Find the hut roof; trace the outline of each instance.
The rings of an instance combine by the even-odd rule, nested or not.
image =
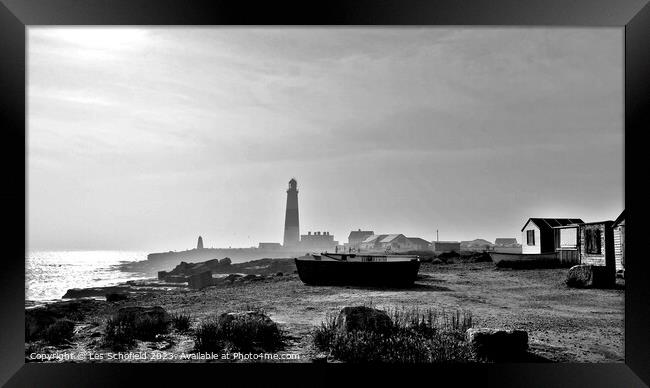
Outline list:
[[[529,218],[520,231],[523,231],[529,222],[533,222],[541,230],[551,230],[555,227],[565,226],[572,224],[580,224],[584,223],[581,219],[577,218]]]

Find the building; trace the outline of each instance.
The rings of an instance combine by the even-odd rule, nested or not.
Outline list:
[[[294,247],[298,246],[300,242],[299,223],[297,180],[293,177],[289,182],[289,186],[287,192],[287,197],[285,219],[284,239],[283,244],[284,247]]]
[[[360,245],[360,251],[371,252],[404,252],[417,249],[417,245],[415,244],[402,234],[382,234],[380,235],[372,235],[367,237]]]
[[[334,241],[334,236],[327,232],[316,232],[312,233],[311,231],[306,235],[301,235],[300,244],[300,248],[311,250],[324,251],[329,251],[331,252],[337,249],[338,241]]]
[[[516,239],[517,238],[496,238],[494,245],[497,247],[518,247],[519,245]]]
[[[430,242],[421,238],[413,237],[407,237],[407,238],[411,243],[414,247],[414,250],[422,251],[425,250],[429,250],[430,248]]]
[[[529,218],[522,228],[522,253],[527,254],[534,254],[555,252],[555,234],[554,227],[559,227],[574,224],[582,224],[583,220],[576,218]]]
[[[360,228],[356,231],[351,231],[348,237],[348,242],[344,248],[347,251],[358,251],[362,242],[370,236],[374,235],[374,231],[362,231]]]
[[[625,266],[625,220],[626,214],[624,209],[623,211],[613,223],[614,250],[616,269],[617,271],[624,270]]]
[[[459,241],[432,241],[430,244],[430,249],[436,253],[449,253],[451,252],[460,253],[461,246]]]

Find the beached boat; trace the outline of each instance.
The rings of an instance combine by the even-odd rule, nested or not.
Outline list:
[[[420,265],[420,261],[417,256],[409,255],[375,255],[322,253],[303,256],[295,259],[296,265],[300,279],[306,284],[313,285],[351,285],[374,286],[405,287],[412,285],[417,276]]]
[[[558,252],[554,252],[535,254],[512,253],[500,252],[488,252],[493,262],[499,267],[511,268],[534,267],[558,267],[562,264],[559,258]]]

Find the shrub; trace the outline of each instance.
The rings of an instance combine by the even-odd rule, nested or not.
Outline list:
[[[74,333],[74,322],[68,319],[59,319],[49,326],[48,326],[44,332],[43,337],[46,341],[52,344],[61,344],[67,340],[71,339]]]
[[[473,355],[470,347],[465,341],[465,331],[473,325],[471,315],[457,311],[449,313],[429,309],[423,312],[417,309],[394,309],[387,311],[394,326],[388,334],[364,330],[345,331],[338,325],[335,316],[328,315],[319,328],[313,332],[313,344],[320,350],[329,352],[336,359],[351,362],[393,362],[410,363],[433,362],[460,362],[473,361]]]
[[[191,317],[187,314],[180,313],[176,314],[172,314],[171,317],[171,321],[172,325],[177,331],[182,332],[188,331],[190,327],[191,321]]]
[[[116,349],[123,349],[135,344],[136,339],[151,341],[159,334],[164,334],[168,332],[168,322],[164,320],[155,318],[148,315],[140,315],[129,312],[119,312],[107,320],[104,341],[104,345]]]
[[[284,345],[284,336],[275,322],[262,313],[254,311],[249,311],[241,313],[225,313],[201,323],[195,333],[195,346],[198,351],[215,352],[225,351],[234,352],[270,352],[281,349]]]

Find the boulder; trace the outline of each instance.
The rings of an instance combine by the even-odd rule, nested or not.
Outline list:
[[[442,259],[436,258],[431,261],[432,264],[436,264],[437,265],[445,263],[441,260]]]
[[[524,359],[528,349],[528,335],[526,331],[520,330],[502,329],[480,328],[472,328],[467,330],[466,335],[467,342],[479,358],[485,358],[492,361],[515,361]]]
[[[567,274],[566,282],[567,286],[577,288],[604,288],[612,286],[615,282],[615,273],[608,268],[603,266],[581,265],[577,265],[570,268]]]
[[[201,273],[189,276],[188,280],[188,284],[189,288],[194,289],[201,289],[210,286],[214,284],[211,271],[206,271]]]
[[[242,279],[244,281],[249,281],[258,280],[258,275],[252,274],[247,274],[249,275],[245,275]]]
[[[223,278],[227,281],[232,282],[242,277],[242,275],[236,274],[230,274]]]
[[[283,272],[278,272],[274,275],[277,277],[281,277],[283,276]]]
[[[219,259],[219,264],[222,265],[226,265],[226,266],[231,264],[232,262],[232,260],[230,258],[226,257],[220,260]]]
[[[106,301],[109,302],[116,302],[126,300],[128,299],[128,295],[124,293],[109,293],[107,294],[106,295]]]
[[[336,322],[339,329],[348,332],[359,330],[366,331],[371,331],[381,333],[388,333],[392,328],[392,322],[388,314],[384,311],[364,306],[355,306],[353,307],[346,307],[342,309],[337,317]]]

